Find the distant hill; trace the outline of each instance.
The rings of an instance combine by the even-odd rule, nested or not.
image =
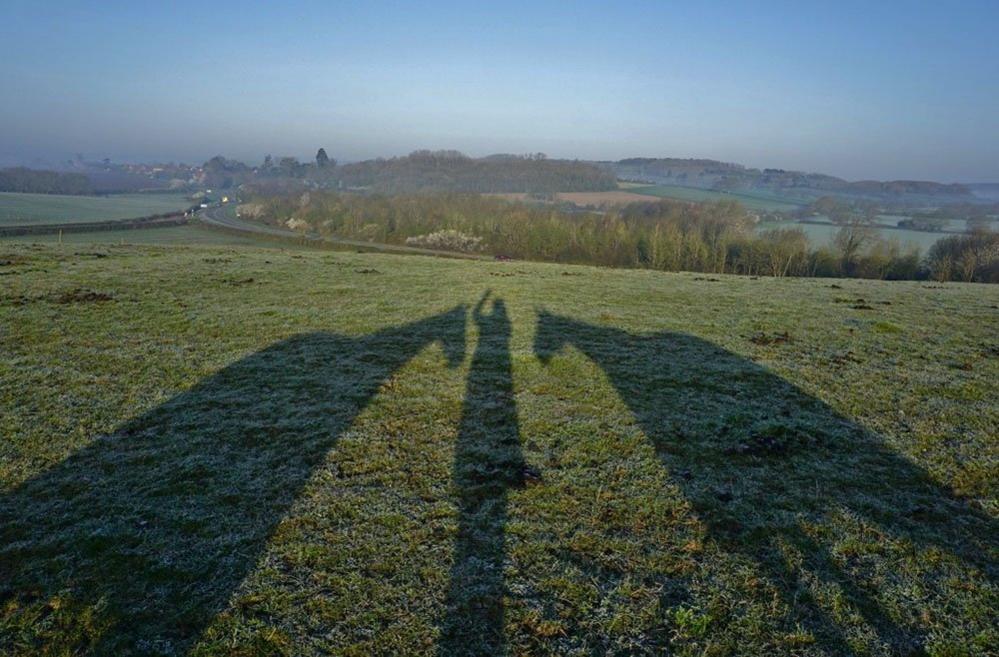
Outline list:
[[[88,170],[85,174],[90,180],[96,193],[102,194],[138,192],[142,191],[167,189],[169,185],[167,181],[151,179],[147,177],[123,171],[111,170],[107,171],[99,170]]]
[[[769,168],[761,169],[748,168],[743,165],[703,159],[653,158],[633,158],[605,164],[619,179],[660,184],[667,184],[725,191],[743,191],[764,190],[780,194],[792,199],[805,201],[822,196],[833,195],[902,203],[975,201],[975,195],[967,185],[905,180],[889,181],[849,181],[829,175]]]
[[[571,160],[549,159],[542,154],[522,156],[501,154],[474,159],[456,151],[429,151],[423,150],[402,157],[370,160],[338,166],[333,174],[345,187],[364,187],[387,193],[415,192],[428,190],[485,193],[545,193],[583,191],[603,191],[616,189],[616,178],[613,172],[593,163]]]
[[[126,165],[78,165],[72,170],[49,170],[18,167],[0,169],[0,192],[72,195],[116,194],[155,190],[164,190],[169,188],[169,181],[136,174],[128,171]]]
[[[91,181],[87,176],[82,174],[30,169],[22,167],[0,169],[0,192],[34,193],[74,195],[85,195],[94,193],[94,188]]]
[[[999,183],[976,183],[966,185],[972,192],[978,198],[989,201],[999,201]]]

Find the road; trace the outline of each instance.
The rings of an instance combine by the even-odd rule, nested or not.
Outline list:
[[[485,260],[492,259],[488,256],[448,251],[347,239],[306,235],[290,230],[268,226],[243,220],[227,212],[228,206],[214,206],[197,212],[198,218],[205,223],[232,230],[272,236],[299,241],[304,240],[317,243],[329,243],[369,250],[393,253],[427,255],[469,259]]]

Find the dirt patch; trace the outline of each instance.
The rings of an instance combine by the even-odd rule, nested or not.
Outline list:
[[[855,298],[857,299],[837,297],[833,299],[835,303],[849,303],[852,309],[863,310],[873,310],[874,308],[871,304],[876,303],[880,305],[891,305],[891,301],[879,301],[881,302],[870,301],[870,302],[863,298]]]
[[[526,201],[530,195],[526,193],[486,193],[482,195],[484,196],[498,198],[509,201]]]
[[[76,288],[54,296],[52,302],[59,304],[86,303],[97,303],[113,301],[115,297],[108,293],[81,288]]]
[[[32,302],[36,299],[23,295],[13,295],[9,296],[0,297],[0,305],[9,306],[21,306]]]
[[[615,191],[593,192],[577,192],[557,193],[556,197],[558,201],[573,203],[580,206],[590,206],[603,207],[615,205],[622,205],[637,202],[657,202],[662,200],[656,196],[616,190]]]
[[[786,331],[779,333],[775,332],[771,334],[768,334],[764,332],[759,332],[750,337],[749,340],[755,344],[760,345],[773,345],[786,343],[791,341],[791,335]]]
[[[851,349],[844,352],[836,353],[829,357],[829,363],[835,367],[841,367],[848,364],[855,364],[860,363],[863,361],[857,357]]]

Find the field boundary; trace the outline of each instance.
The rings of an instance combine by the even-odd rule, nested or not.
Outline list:
[[[945,229],[935,230],[920,230],[912,228],[901,227],[897,225],[887,224],[873,224],[871,227],[875,229],[900,230],[921,233],[947,235],[968,235],[967,231]],[[791,223],[806,225],[833,226],[839,226],[832,222],[807,219],[800,219]]]
[[[740,202],[749,210],[781,211],[788,211],[805,206],[807,202],[801,199],[781,198],[764,194],[756,194],[744,191],[721,190],[668,183],[656,183],[633,187],[629,187],[626,191],[638,194],[658,196],[657,197],[697,203],[707,203],[728,200]],[[686,191],[684,193],[707,196],[698,200],[673,194],[657,193],[651,190],[657,189],[674,188]],[[715,198],[706,198],[713,195]]]
[[[271,240],[277,240],[297,245],[306,245],[333,250],[355,250],[359,252],[379,252],[403,255],[417,255],[472,260],[494,260],[493,255],[456,252],[375,242],[370,242],[325,236],[297,234],[291,231],[262,225],[248,223],[231,217],[219,216],[219,207],[197,213],[202,225],[221,232],[244,235],[254,235]]]
[[[106,230],[154,228],[159,227],[182,225],[189,222],[191,210],[144,216],[132,219],[110,220],[94,222],[85,222],[50,224],[30,225],[0,226],[0,237],[43,234],[53,234],[61,232],[92,232]]]

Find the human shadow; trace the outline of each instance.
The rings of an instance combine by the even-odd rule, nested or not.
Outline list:
[[[486,292],[471,314],[479,335],[468,378],[463,411],[454,456],[453,479],[458,495],[459,524],[438,652],[442,655],[496,655],[505,653],[503,596],[504,584],[505,533],[508,491],[523,484],[527,473],[521,453],[517,414],[513,392],[510,351],[511,324],[503,301],[496,298],[489,313],[483,311],[490,292]]]
[[[440,343],[451,368],[464,359],[466,309],[458,306],[449,312],[359,337],[314,332],[289,338],[244,358],[82,450],[0,498],[0,619],[21,615],[20,623],[0,623],[0,653],[175,654],[186,652],[259,559],[269,537],[340,436],[376,394],[383,382],[431,343]],[[34,636],[14,635],[11,628],[33,625]]]
[[[817,579],[840,590],[846,602],[895,654],[921,654],[925,630],[911,606],[908,614],[885,610],[861,560],[834,553],[829,518],[838,513],[875,530],[875,536],[906,541],[918,547],[931,547],[958,557],[962,564],[990,582],[996,581],[999,536],[995,521],[935,483],[925,471],[890,449],[878,436],[834,412],[828,406],[751,361],[695,337],[677,332],[638,336],[619,329],[593,325],[542,311],[539,315],[534,352],[546,364],[566,345],[576,348],[600,367],[635,417],[663,463],[694,508],[710,539],[726,552],[749,558],[781,596],[790,612],[782,621],[789,631],[801,626],[810,629],[819,645],[833,654],[852,654],[847,635],[832,613],[812,595],[804,581]],[[790,566],[789,549],[801,555],[801,565]],[[933,581],[922,582],[931,591]]]

